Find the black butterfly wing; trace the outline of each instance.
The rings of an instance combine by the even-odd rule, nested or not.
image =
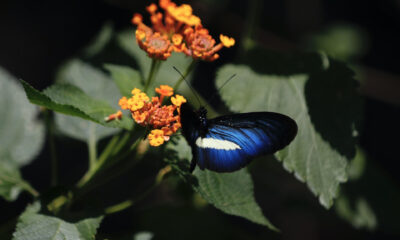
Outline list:
[[[228,115],[209,120],[208,119],[207,130],[204,134],[192,133],[191,144],[194,157],[201,169],[208,169],[219,172],[230,172],[235,171],[245,166],[255,157],[262,154],[271,154],[287,146],[294,138],[297,132],[297,125],[294,120],[282,114],[270,112],[255,112],[251,113],[247,113]]]

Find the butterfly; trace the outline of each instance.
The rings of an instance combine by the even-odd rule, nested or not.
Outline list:
[[[196,111],[193,111],[189,104],[186,103],[181,106],[180,113],[182,129],[182,133],[188,143],[191,147],[193,157],[190,168],[190,173],[194,170],[197,164],[202,170],[207,169],[218,172],[232,172],[240,169],[248,164],[255,157],[264,154],[271,154],[287,146],[295,137],[297,133],[297,125],[295,121],[289,117],[280,113],[270,112],[256,112],[227,115],[211,119],[207,119],[207,111],[203,106]]]

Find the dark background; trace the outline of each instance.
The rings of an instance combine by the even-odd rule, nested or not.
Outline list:
[[[355,26],[363,31],[368,45],[367,51],[356,59],[358,65],[371,69],[376,69],[382,74],[369,80],[374,84],[365,87],[376,85],[392,91],[390,96],[382,92],[374,93],[374,88],[364,90],[366,100],[363,125],[361,135],[361,144],[378,165],[387,171],[390,178],[394,179],[398,188],[400,181],[398,170],[400,157],[398,153],[400,130],[400,62],[398,56],[400,52],[400,1],[392,0],[383,1],[307,0],[286,0],[284,1],[263,1],[259,23],[259,28],[256,33],[258,39],[263,45],[275,50],[284,51],[303,48],[303,40],[311,34],[317,33],[336,23],[342,23]],[[59,66],[67,59],[77,55],[82,48],[88,44],[106,21],[111,21],[117,30],[129,28],[132,13],[137,12],[143,13],[148,1],[126,1],[122,0],[94,1],[41,1],[1,0],[0,5],[0,65],[16,76],[32,84],[35,88],[42,89],[50,85]],[[268,212],[267,216],[282,229],[282,234],[273,237],[287,239],[335,239],[340,238],[375,239],[390,238],[395,236],[381,231],[374,232],[358,231],[336,217],[334,212],[322,209],[303,184],[299,183],[282,170],[276,170],[277,174],[290,179],[290,184],[307,193],[307,207],[302,212],[285,210],[283,205],[282,212]],[[224,216],[214,209],[208,209],[205,213],[197,210],[187,211],[176,207],[157,209],[160,219],[148,219],[152,215],[143,210],[134,213],[140,217],[136,217],[126,214],[115,215],[104,220],[101,230],[105,235],[119,233],[135,225],[133,232],[144,230],[153,224],[172,226],[170,231],[185,232],[176,225],[182,224],[187,228],[182,219],[174,224],[178,216],[192,218],[197,214],[199,220],[186,230],[201,235],[201,229],[208,228],[212,231],[217,231],[207,219],[215,218],[230,222],[227,230],[239,225],[246,229],[245,234],[239,238],[266,234],[263,228],[234,217]],[[204,24],[214,36],[221,33],[240,39],[247,12],[247,1],[204,1],[191,1],[195,14],[201,17]],[[24,177],[40,190],[48,187],[50,176],[45,174],[50,172],[48,155],[46,148],[34,163],[23,169]],[[226,55],[214,64],[201,63],[194,84],[204,96],[211,95],[207,88],[213,78],[215,69],[222,64],[230,61],[235,52],[229,49]],[[0,199],[0,211],[8,212],[0,218],[0,222],[6,222],[8,216],[21,212],[30,198],[23,196],[10,206]],[[71,147],[77,152],[86,152],[85,145],[71,140],[67,140],[67,147],[61,147],[61,152]],[[80,164],[79,159],[68,159],[70,164],[66,164],[66,170]],[[124,218],[124,224],[114,224]],[[232,237],[223,233],[220,237]],[[313,216],[312,211],[318,214]]]

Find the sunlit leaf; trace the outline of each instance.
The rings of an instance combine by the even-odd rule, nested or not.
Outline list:
[[[276,154],[277,157],[288,171],[293,172],[298,179],[306,182],[311,191],[318,196],[321,204],[327,208],[331,206],[337,194],[339,184],[347,180],[346,168],[347,160],[354,156],[355,146],[354,125],[358,117],[359,110],[358,101],[352,101],[355,90],[352,74],[346,67],[328,59],[324,59],[327,63],[321,62],[320,69],[312,72],[303,71],[299,68],[291,74],[257,73],[247,66],[243,65],[226,65],[218,71],[216,84],[221,86],[227,77],[237,73],[237,77],[224,87],[220,92],[222,98],[228,107],[235,112],[271,111],[285,114],[293,118],[298,124],[298,134],[292,143],[286,148]],[[344,112],[350,114],[345,117]],[[290,66],[290,60],[286,63]]]
[[[186,169],[182,168],[179,164],[188,162],[192,157],[190,147],[182,137],[177,140],[176,144],[170,143],[167,147],[168,162],[173,165],[173,167],[187,182],[191,183],[192,187],[208,202],[225,213],[245,218],[251,221],[268,227],[273,230],[277,230],[263,214],[254,197],[253,183],[249,173],[244,169],[231,173],[218,173],[207,170],[203,171],[198,168],[194,171],[193,175],[189,174]],[[178,158],[179,162],[175,162]]]
[[[101,100],[113,107],[113,109],[107,112],[115,113],[119,109],[118,102],[121,95],[111,78],[101,71],[79,60],[72,60],[63,66],[56,80],[57,83],[64,83],[71,84],[78,87],[86,93],[89,96],[95,99]],[[57,128],[66,135],[85,141],[91,138],[98,140],[112,134],[116,133],[119,129],[102,126],[98,124],[78,118],[64,115],[62,114],[56,114],[55,119]],[[89,108],[85,108],[85,112],[92,111],[94,106],[92,104]],[[130,121],[130,117],[125,117],[121,121],[127,123]],[[85,106],[78,106],[85,104],[84,102],[80,103],[76,101],[75,105],[81,108]],[[114,121],[109,124],[120,124],[121,122]],[[105,115],[101,113],[100,114],[97,119],[101,119],[101,117]]]
[[[117,110],[111,107],[108,103],[92,98],[87,95],[80,89],[72,85],[66,84],[56,84],[44,90],[45,94],[35,89],[27,83],[21,80],[28,98],[30,102],[64,114],[81,117],[79,118],[87,119],[105,126],[118,128],[131,129],[132,125],[132,120],[128,118],[124,118],[120,121],[105,122],[104,118],[110,114],[115,113]]]
[[[39,214],[40,208],[40,204],[37,202],[27,207],[25,211],[19,218],[16,230],[13,235],[13,240],[94,240],[96,232],[102,220],[102,216],[95,218],[88,218],[75,223],[69,223],[61,219],[55,217]]]
[[[44,125],[37,119],[38,115],[38,108],[30,103],[27,99],[22,88],[18,83],[16,79],[1,68],[0,69],[0,159],[0,196],[10,201],[15,200],[18,196],[24,185],[29,185],[22,178],[19,172],[19,167],[29,164],[36,156],[42,148],[44,139]]]

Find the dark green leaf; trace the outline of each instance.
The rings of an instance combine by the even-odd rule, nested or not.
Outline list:
[[[358,147],[356,157],[350,163],[348,170],[349,174],[349,182],[341,187],[339,197],[335,205],[335,209],[338,215],[356,228],[361,229],[374,230],[378,228],[385,233],[398,235],[400,233],[397,221],[396,220],[400,213],[400,206],[396,203],[400,202],[400,192],[396,182],[388,176],[386,172],[377,165]]]
[[[30,103],[26,98],[22,87],[18,84],[17,80],[0,67],[0,158],[0,196],[10,201],[15,200],[22,189],[28,185],[21,177],[18,168],[30,163],[36,156],[42,148],[44,139],[44,125],[36,119],[38,114],[38,108]]]
[[[21,81],[21,82],[24,88],[26,94],[30,102],[37,105],[45,107],[54,111],[73,116],[75,116],[94,121],[96,121],[93,119],[82,111],[70,105],[60,104],[57,103],[53,101],[47,96],[43,93],[37,90],[30,85],[26,82],[22,80]]]
[[[171,143],[168,144],[166,154],[170,160],[167,160],[182,177],[191,184],[194,189],[208,202],[225,213],[246,218],[251,221],[268,227],[273,230],[277,230],[263,214],[254,197],[253,184],[252,180],[246,169],[244,169],[231,173],[220,173],[212,172],[207,170],[203,171],[198,168],[195,170],[193,175],[189,174],[185,169],[179,166],[179,163],[185,162],[186,164],[191,158],[191,150],[184,139],[180,136],[175,144]],[[177,160],[180,162],[173,162]]]
[[[291,117],[297,122],[299,130],[295,140],[286,148],[275,155],[282,162],[287,170],[294,173],[299,180],[305,181],[313,193],[318,196],[322,205],[329,208],[337,194],[339,183],[347,181],[346,167],[347,161],[354,156],[355,146],[354,126],[359,116],[360,101],[355,94],[355,87],[351,72],[344,66],[321,55],[321,60],[318,69],[297,68],[291,69],[292,73],[284,75],[277,70],[278,74],[266,73],[261,74],[253,71],[250,67],[243,65],[226,65],[218,71],[216,84],[220,86],[225,81],[226,77],[236,73],[237,77],[224,87],[220,92],[222,98],[228,107],[235,112],[269,111],[282,113]],[[286,61],[287,66],[301,66],[296,62]],[[315,58],[302,66],[313,65],[317,62]]]
[[[96,122],[109,127],[124,128],[128,130],[132,128],[132,120],[128,118],[124,118],[120,121],[105,122],[104,118],[110,114],[115,113],[117,110],[109,106],[106,102],[94,99],[85,94],[82,90],[72,85],[66,84],[57,84],[50,87],[42,93],[33,88],[26,82],[22,81],[26,93],[30,102],[50,109],[62,113],[69,115],[76,116]]]
[[[142,82],[141,77],[138,71],[131,68],[127,66],[122,66],[111,64],[106,64],[105,67],[111,74],[111,75],[123,96],[130,97],[132,96],[131,92],[133,88],[137,88],[143,90],[143,86]]]
[[[38,213],[40,210],[40,204],[37,202],[27,207],[25,211],[19,218],[16,230],[13,235],[13,240],[94,240],[97,229],[98,228],[103,217],[91,218],[85,219],[74,224],[73,223],[69,223],[58,218],[44,215]]]

